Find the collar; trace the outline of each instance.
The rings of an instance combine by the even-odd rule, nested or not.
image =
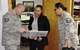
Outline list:
[[[67,12],[63,11],[61,15],[61,18],[63,18],[65,13]]]
[[[12,13],[18,18],[19,18],[19,16],[15,14],[17,13],[13,10],[12,9]]]

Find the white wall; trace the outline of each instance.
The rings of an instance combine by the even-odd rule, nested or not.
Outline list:
[[[2,45],[2,18],[4,14],[8,11],[8,0],[0,0],[0,50],[5,50],[5,49]]]
[[[80,0],[73,0],[76,2],[80,2]]]
[[[34,7],[37,5],[42,5],[43,1],[42,3],[42,0],[16,0],[16,4],[21,3],[24,1],[34,1]]]

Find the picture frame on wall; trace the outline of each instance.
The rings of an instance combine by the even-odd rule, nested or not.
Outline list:
[[[34,12],[34,1],[23,1],[23,5],[24,3],[26,10],[25,8],[25,12]]]

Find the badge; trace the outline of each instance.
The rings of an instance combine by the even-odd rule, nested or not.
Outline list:
[[[4,21],[7,22],[9,21],[9,18],[5,18]]]
[[[67,23],[71,23],[73,21],[69,18],[67,18],[66,21]]]

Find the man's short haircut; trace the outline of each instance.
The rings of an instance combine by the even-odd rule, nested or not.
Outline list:
[[[37,5],[36,8],[39,7],[42,11],[42,5]]]
[[[16,7],[23,6],[25,6],[21,3],[18,3],[16,6]]]

